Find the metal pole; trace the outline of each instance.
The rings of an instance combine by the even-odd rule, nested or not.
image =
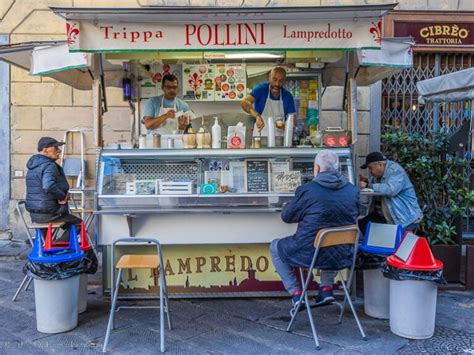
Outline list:
[[[347,52],[345,52],[345,73],[344,86],[343,93],[342,108],[343,112],[345,109],[345,105],[347,92],[347,88],[349,73],[349,53]]]
[[[439,104],[437,103],[433,103],[433,132],[437,132],[439,129]],[[435,67],[434,76],[436,77],[440,75],[441,71],[441,55],[436,53],[435,58]]]

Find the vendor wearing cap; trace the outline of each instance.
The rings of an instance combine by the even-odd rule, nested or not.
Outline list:
[[[183,115],[176,117],[177,112],[185,113],[190,110],[186,102],[177,97],[179,85],[177,77],[171,74],[164,76],[162,80],[162,89],[164,94],[160,96],[151,97],[147,102],[144,109],[143,123],[150,133],[156,132],[162,134],[170,134],[177,130],[182,130],[185,128],[187,121],[187,116]]]
[[[71,214],[68,207],[69,189],[69,185],[62,167],[55,162],[60,158],[61,151],[60,147],[65,144],[51,137],[43,137],[39,140],[37,149],[39,153],[32,156],[27,163],[28,171],[26,177],[26,201],[25,205],[26,209],[30,214],[32,222],[37,223],[65,222],[63,229],[69,230],[72,225],[80,226],[81,219]],[[61,239],[69,240],[68,233],[65,233]]]
[[[359,227],[364,234],[367,225],[369,221],[377,223],[384,223],[401,225],[405,231],[410,230],[415,230],[418,226],[422,218],[422,212],[419,206],[414,188],[405,170],[397,163],[386,159],[381,152],[373,152],[367,155],[365,163],[361,167],[361,169],[368,169],[370,174],[369,179],[361,177],[359,184],[360,188],[369,188],[378,193],[382,194],[382,196],[374,196],[369,207],[369,214],[365,217],[359,220]]]
[[[241,106],[244,111],[256,118],[253,135],[256,136],[260,135],[264,136],[268,136],[268,128],[266,125],[268,117],[272,117],[276,123],[278,121],[284,122],[288,114],[296,113],[293,96],[290,92],[283,88],[283,86],[286,76],[286,72],[284,68],[280,67],[276,67],[270,72],[269,81],[258,85],[252,90],[250,94],[241,101]],[[284,136],[284,130],[277,128],[275,131],[277,136]]]

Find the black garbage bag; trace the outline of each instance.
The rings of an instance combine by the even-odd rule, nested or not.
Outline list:
[[[367,253],[363,251],[359,250],[357,257],[356,264],[356,270],[360,271],[365,270],[367,270],[382,269],[384,264],[386,260],[386,256],[384,255],[377,254]]]
[[[98,260],[96,254],[93,249],[89,250],[85,252],[85,257],[84,259],[86,263],[86,271],[84,271],[88,274],[94,274],[97,272],[98,266]]]
[[[408,280],[415,281],[432,281],[437,283],[441,285],[445,285],[447,283],[443,277],[443,269],[437,270],[421,271],[417,271],[399,268],[384,264],[382,272],[385,277],[389,279],[400,281]]]
[[[85,259],[82,259],[68,262],[56,263],[38,263],[29,261],[25,264],[23,268],[23,272],[28,276],[36,279],[47,280],[62,280],[67,279],[80,274],[87,272],[87,267]]]

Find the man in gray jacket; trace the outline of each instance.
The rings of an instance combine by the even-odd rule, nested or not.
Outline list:
[[[364,234],[368,222],[396,224],[402,226],[404,231],[413,231],[418,227],[423,215],[418,203],[415,191],[406,172],[398,163],[388,160],[379,152],[373,152],[367,155],[365,164],[361,166],[361,170],[368,168],[370,175],[369,179],[361,179],[359,183],[360,188],[371,188],[374,192],[382,194],[379,196],[374,196],[369,207],[369,214],[365,217],[359,220],[359,227]]]

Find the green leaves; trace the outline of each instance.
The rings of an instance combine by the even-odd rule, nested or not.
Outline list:
[[[438,132],[426,137],[419,135],[409,135],[391,126],[388,131],[382,135],[382,150],[389,159],[396,161],[405,169],[414,187],[424,215],[420,228],[431,244],[454,244],[453,239],[456,235],[456,227],[455,223],[459,216],[465,216],[469,207],[474,205],[474,192],[469,189],[469,183],[465,175],[468,165],[467,160],[448,154],[449,143],[447,134],[443,131]]]

